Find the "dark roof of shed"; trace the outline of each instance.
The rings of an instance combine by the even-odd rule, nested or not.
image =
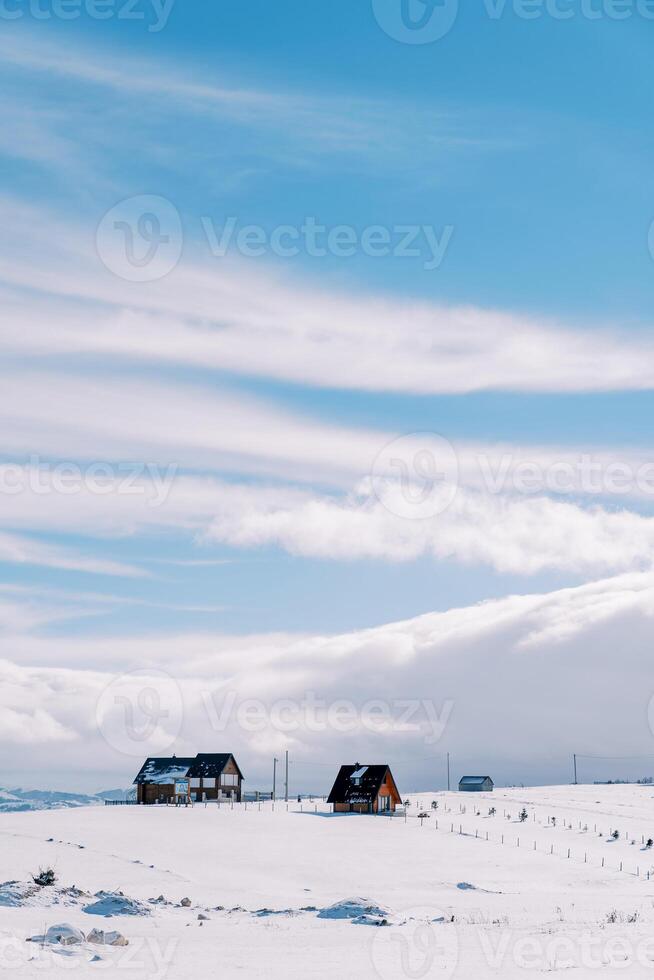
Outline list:
[[[195,760],[193,758],[172,756],[174,757],[148,757],[134,780],[134,784],[159,781],[165,775],[170,772],[172,784],[176,778],[183,778],[188,775],[188,769]]]
[[[208,778],[217,778],[223,771],[230,759],[232,759],[239,774],[243,779],[241,771],[235,759],[231,753],[200,753],[192,763],[189,772],[189,776],[195,778],[203,777]]]
[[[343,765],[340,769],[327,801],[331,803],[372,803],[379,792],[387,772],[390,773],[388,765],[364,765],[359,763],[352,765]],[[362,769],[360,784],[356,785],[351,780],[351,775]]]
[[[487,780],[493,782],[492,778],[489,776],[465,776],[460,779],[460,783],[482,783]]]

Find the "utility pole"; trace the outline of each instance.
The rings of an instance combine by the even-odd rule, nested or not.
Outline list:
[[[288,750],[286,750],[285,757],[285,802],[288,802],[288,771],[289,763],[288,754]]]
[[[275,802],[276,796],[276,768],[278,760],[275,756],[273,762],[273,782],[272,797],[272,801]]]
[[[574,773],[574,785],[578,785],[577,774],[577,755],[575,754],[573,755]]]
[[[450,790],[450,754],[448,751],[447,756],[447,787],[448,793]]]

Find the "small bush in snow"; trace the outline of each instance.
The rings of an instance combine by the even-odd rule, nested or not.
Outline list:
[[[54,870],[51,868],[44,869],[40,868],[38,874],[32,876],[34,883],[42,887],[46,887],[54,885],[56,881],[56,876]]]
[[[521,823],[522,823],[526,822],[528,818],[528,814],[527,809],[523,808],[519,815],[519,819]]]

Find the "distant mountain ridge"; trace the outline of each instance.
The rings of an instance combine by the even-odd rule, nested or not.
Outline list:
[[[102,805],[106,799],[124,800],[134,794],[131,789],[121,789],[102,791],[96,794],[84,794],[69,792],[42,790],[24,790],[19,788],[7,789],[0,788],[0,813],[16,812],[70,808],[94,805]]]

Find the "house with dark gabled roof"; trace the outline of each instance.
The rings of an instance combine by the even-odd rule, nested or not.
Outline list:
[[[243,776],[233,755],[228,753],[201,753],[194,757],[152,757],[147,759],[134,780],[137,790],[137,801],[144,804],[197,802],[213,800],[228,800],[241,801]]]
[[[463,776],[459,783],[459,792],[492,792],[494,788],[493,780],[488,776]]]
[[[334,812],[383,813],[393,812],[402,801],[394,779],[388,765],[363,765],[356,763],[352,765],[342,765],[327,801],[333,804]]]

